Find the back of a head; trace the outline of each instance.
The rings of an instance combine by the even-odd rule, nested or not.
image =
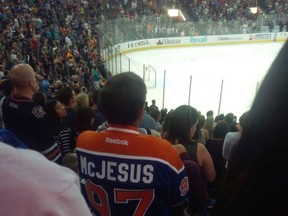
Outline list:
[[[29,86],[29,82],[35,75],[33,68],[30,65],[26,64],[17,64],[19,65],[15,65],[9,72],[8,76],[12,83],[16,88],[24,88]]]
[[[98,89],[94,90],[93,90],[90,97],[93,103],[93,104],[97,104],[98,98],[98,97],[100,90]]]
[[[214,129],[213,132],[213,138],[219,138],[224,140],[224,139],[226,135],[229,131],[229,124],[226,122],[225,121],[221,122],[217,123],[217,124]]]
[[[131,124],[135,124],[136,120],[141,117],[142,113],[140,113],[141,109],[144,105],[146,98],[147,91],[145,83],[141,77],[132,72],[125,72],[110,77],[107,81],[106,85],[100,90],[98,102],[99,108],[105,115],[109,124],[122,124],[126,125]]]
[[[149,110],[149,114],[152,118],[153,116],[153,118],[155,121],[159,121],[161,116],[161,115],[160,111],[156,108],[153,108]]]
[[[244,113],[240,116],[239,121],[240,127],[241,125],[242,131],[245,127],[246,129],[247,120],[249,112],[250,111],[248,111]]]
[[[44,106],[45,103],[47,99],[46,95],[42,92],[38,91],[36,92],[34,92],[32,98],[33,100],[42,106]]]
[[[172,117],[172,115],[174,111],[174,109],[171,109],[166,115],[162,124],[162,137],[165,138],[166,138],[166,137],[169,127]]]
[[[59,118],[55,109],[55,107],[58,101],[54,99],[50,99],[52,100],[49,100],[45,103],[44,108],[45,112],[46,112],[48,117],[55,120]]]
[[[198,113],[196,109],[188,105],[181,105],[174,110],[172,115],[171,118],[169,127],[167,135],[167,140],[169,140],[173,144],[176,140],[180,143],[186,145],[184,144],[189,144],[192,140],[191,132],[191,128],[198,120]]]
[[[228,124],[232,124],[234,119],[234,117],[233,113],[230,113],[226,114],[224,119]]]
[[[70,99],[74,97],[74,93],[73,89],[69,86],[64,86],[66,87],[61,88],[59,92],[58,91],[57,99],[66,106],[68,106],[70,102]]]
[[[77,112],[77,125],[76,123],[77,131],[80,132],[81,132],[85,130],[92,130],[92,120],[95,119],[95,113],[92,108],[88,107],[84,107],[86,108],[79,109]]]
[[[205,116],[203,115],[199,115],[199,121],[197,127],[201,128],[199,129],[203,128],[205,121]]]
[[[214,114],[215,113],[211,110],[209,110],[208,112],[207,110],[206,117],[213,116]]]
[[[76,97],[76,104],[78,109],[81,109],[89,106],[89,98],[88,94],[87,94],[83,92],[81,93],[79,93]]]

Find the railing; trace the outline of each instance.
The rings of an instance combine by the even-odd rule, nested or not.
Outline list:
[[[218,22],[194,23],[190,22],[176,23],[167,17],[143,17],[136,20],[124,19],[113,20],[107,21],[99,27],[101,35],[100,43],[103,57],[106,59],[107,68],[114,74],[120,73],[126,71],[132,71],[142,76],[150,93],[158,99],[159,106],[163,108],[171,105],[171,99],[169,97],[175,89],[168,89],[167,86],[173,82],[166,68],[159,68],[145,60],[142,61],[136,60],[116,50],[115,45],[136,40],[153,38],[176,37],[202,35],[238,34],[263,32],[263,29],[269,31],[273,29],[269,29],[268,23],[272,21],[276,24],[275,16],[270,15],[268,16],[261,16],[260,19],[247,21],[247,28],[243,29],[243,22]],[[241,88],[241,84],[237,83],[232,86],[229,80],[219,79],[208,79],[202,80],[198,77],[189,75],[183,79],[183,84],[180,89],[181,93],[180,97],[185,99],[176,98],[172,100],[179,101],[178,105],[184,104],[195,105],[196,108],[204,112],[210,109],[214,110],[214,113],[220,113],[234,111],[235,107],[227,105],[227,92],[231,91],[235,88]],[[259,80],[249,81],[248,82],[242,87],[246,90],[238,93],[239,103],[247,104],[241,109],[233,113],[239,116],[244,112],[247,111],[259,87]],[[201,90],[201,86],[209,86],[213,94],[205,93]],[[208,108],[200,99],[205,100],[210,100],[211,104]],[[198,89],[202,96],[195,96],[195,89]],[[148,96],[147,100],[155,99]],[[275,31],[280,29],[274,26]],[[250,97],[250,99],[245,99],[245,97]],[[162,98],[162,106],[160,106],[161,100]]]
[[[239,34],[246,33],[254,33],[263,31],[263,29],[274,31],[275,29],[279,30],[278,21],[280,18],[274,14],[262,14],[257,17],[257,19],[248,20],[240,18],[236,20],[226,21],[227,20],[213,21],[209,20],[204,22],[203,20],[198,22],[175,22],[167,16],[144,16],[136,18],[122,18],[114,20],[104,20],[98,28],[100,31],[100,45],[102,50],[113,45],[131,41],[155,38],[188,36],[209,35]],[[270,30],[269,26],[272,22],[274,27]]]

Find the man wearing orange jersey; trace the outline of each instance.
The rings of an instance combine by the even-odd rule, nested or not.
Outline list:
[[[175,149],[165,140],[152,136],[139,134],[137,127],[141,119],[144,112],[144,106],[147,90],[144,82],[139,76],[131,72],[120,73],[109,78],[105,86],[101,89],[98,102],[100,110],[105,114],[109,125],[108,129],[103,132],[85,131],[78,137],[76,150],[78,158],[79,172],[82,185],[81,186],[82,192],[92,212],[92,215],[103,215],[108,216],[112,215],[125,216],[129,215],[142,216],[169,216],[180,205],[184,203],[187,198],[187,193],[189,188],[188,181],[184,167]]]

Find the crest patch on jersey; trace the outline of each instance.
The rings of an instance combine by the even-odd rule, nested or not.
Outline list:
[[[189,184],[188,177],[185,177],[181,182],[180,187],[179,188],[181,192],[181,196],[185,196],[187,193],[189,189]]]
[[[37,106],[33,108],[32,112],[35,117],[39,118],[43,118],[45,114],[45,113],[42,108],[41,106]]]

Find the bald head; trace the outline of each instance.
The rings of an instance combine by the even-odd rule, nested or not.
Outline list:
[[[33,69],[30,65],[26,64],[17,64],[19,65],[15,65],[11,70],[8,75],[11,81],[16,88],[22,88],[27,87],[31,85],[31,81],[33,81],[35,76],[35,73]]]

